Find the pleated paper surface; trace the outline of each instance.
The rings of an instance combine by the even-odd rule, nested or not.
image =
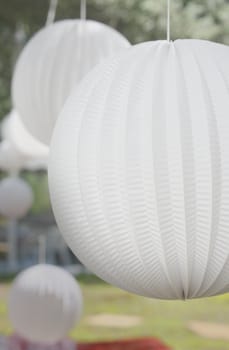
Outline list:
[[[229,97],[229,47],[205,41],[193,40],[178,40],[170,43],[163,41],[145,43],[135,46],[96,69],[83,80],[79,88],[74,91],[66,104],[57,124],[52,142],[49,175],[49,180],[53,207],[58,224],[69,245],[84,264],[106,281],[134,293],[149,297],[168,299],[198,298],[223,293],[229,291]]]
[[[106,58],[130,46],[129,42],[119,33],[110,27],[98,22],[87,20],[88,21],[74,20],[63,20],[55,23],[39,31],[28,43],[22,52],[16,65],[13,77],[12,89],[13,101],[17,111],[29,132],[36,138],[44,143],[49,144],[55,122],[62,107],[66,99],[69,95],[72,89],[94,66],[102,61]]]

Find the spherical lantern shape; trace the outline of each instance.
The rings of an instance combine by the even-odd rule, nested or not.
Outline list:
[[[40,142],[31,135],[25,128],[16,110],[12,110],[10,114],[5,118],[2,124],[2,135],[3,139],[7,140],[18,150],[27,157],[32,158],[42,158],[47,157],[49,152],[49,148],[45,145]]]
[[[26,127],[31,134],[42,142],[49,144],[54,125],[57,117],[65,101],[75,84],[98,63],[102,61],[105,57],[112,55],[130,46],[127,40],[119,33],[113,29],[101,23],[89,20],[85,21],[77,20],[64,20],[53,24],[41,30],[31,39],[22,52],[16,67],[13,78],[12,91],[14,104],[22,119]]]
[[[52,140],[49,179],[53,207],[58,224],[69,245],[84,264],[106,281],[132,292],[149,297],[172,299],[194,298],[213,295],[229,291],[228,277],[229,273],[229,127],[229,48],[223,45],[197,40],[178,40],[174,42],[161,41],[144,43],[133,47],[97,68],[87,76],[67,101],[56,126]]]
[[[23,180],[17,177],[10,177],[3,179],[0,183],[0,214],[10,219],[18,219],[24,217],[27,213],[31,207],[33,202],[33,193],[31,187]]]
[[[27,160],[26,156],[19,151],[12,143],[7,140],[5,140],[0,143],[0,167],[2,170],[7,171],[11,173],[16,173],[22,169],[25,165],[27,161]]]
[[[56,343],[65,337],[69,331],[80,318],[82,310],[82,297],[79,285],[72,276],[72,275],[63,269],[52,265],[37,265],[26,270],[19,275],[14,282],[10,292],[9,305],[9,317],[16,332],[22,337],[33,342],[48,344]]]

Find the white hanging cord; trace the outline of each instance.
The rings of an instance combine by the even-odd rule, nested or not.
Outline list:
[[[47,26],[53,23],[55,19],[56,11],[58,3],[58,0],[50,0],[50,2],[47,18],[46,22],[46,26]]]
[[[85,0],[81,0],[80,11],[80,16],[81,20],[86,20],[87,14],[87,1]]]
[[[170,41],[170,0],[167,0],[167,41]]]

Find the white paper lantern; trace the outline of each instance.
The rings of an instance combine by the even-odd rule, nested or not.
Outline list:
[[[25,165],[27,161],[27,160],[26,156],[19,151],[12,143],[7,140],[5,140],[0,143],[0,169],[7,171],[11,173],[16,173],[20,171]]]
[[[49,180],[53,207],[58,224],[69,245],[84,264],[106,281],[132,292],[149,297],[172,299],[195,298],[229,292],[229,116],[229,48],[223,45],[197,40],[178,40],[174,42],[159,41],[140,44],[100,66],[87,76],[66,103],[57,124],[52,142],[49,175]]]
[[[27,170],[32,171],[45,170],[46,172],[48,165],[48,157],[43,157],[45,158],[37,158],[29,160],[26,164],[25,167]]]
[[[3,120],[2,127],[2,135],[3,139],[7,140],[18,150],[27,157],[32,158],[41,158],[48,157],[49,149],[48,147],[37,140],[26,130],[16,110],[12,110],[10,114]]]
[[[9,305],[9,316],[13,326],[18,334],[28,340],[41,343],[48,344],[56,343],[65,337],[69,331],[80,318],[82,310],[82,297],[80,287],[71,274],[59,267],[50,265],[37,265],[26,270],[19,275],[14,282],[10,292]]]
[[[127,40],[119,33],[113,29],[101,23],[89,20],[84,22],[80,20],[64,20],[53,24],[39,31],[29,42],[23,50],[15,69],[12,87],[12,91],[14,104],[29,132],[42,142],[49,144],[54,125],[58,115],[67,97],[75,84],[98,63],[102,61],[104,58],[130,46]]]
[[[31,207],[33,202],[33,193],[31,187],[23,180],[17,177],[9,177],[0,181],[0,214],[10,219],[18,219],[24,217],[27,213]]]

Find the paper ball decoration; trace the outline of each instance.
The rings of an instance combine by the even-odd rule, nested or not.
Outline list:
[[[48,147],[37,140],[26,130],[16,110],[12,110],[10,114],[5,118],[2,124],[2,135],[3,139],[7,140],[18,150],[24,155],[31,158],[41,158],[48,157],[49,149]]]
[[[47,157],[34,159],[29,160],[26,164],[25,168],[30,171],[47,170],[48,162],[48,155]]]
[[[89,20],[85,21],[77,20],[64,20],[53,24],[41,30],[31,39],[22,52],[16,67],[13,78],[12,91],[14,104],[22,119],[26,127],[31,134],[42,142],[49,144],[54,125],[58,115],[65,101],[74,85],[78,83],[84,75],[90,71],[97,63],[101,62],[104,58],[130,46],[127,40],[119,33],[113,29],[101,23]]]
[[[33,193],[31,187],[23,180],[17,177],[9,177],[0,181],[0,214],[10,219],[18,219],[24,217],[27,213],[31,207],[33,202]]]
[[[27,341],[19,336],[15,334],[11,336],[6,338],[7,340],[2,343],[0,340],[0,345],[6,346],[2,348],[5,350],[76,350],[76,344],[73,340],[69,339],[64,339],[57,343],[51,345],[47,344],[40,343]],[[160,350],[161,350],[169,350],[164,348],[162,349],[160,348]],[[84,350],[88,349],[84,347]]]
[[[178,40],[174,42],[161,41],[144,43],[135,46],[97,68],[87,76],[67,101],[56,126],[52,142],[49,175],[49,181],[54,212],[60,228],[70,247],[84,264],[103,279],[126,290],[148,297],[171,299],[195,298],[214,295],[229,291],[229,139],[229,48],[223,45],[197,40]]]
[[[23,154],[17,149],[15,147],[12,143],[7,140],[5,140],[0,143],[0,169],[7,171],[11,173],[16,173],[22,169],[25,165],[27,161],[27,159],[24,154]]]
[[[9,317],[16,332],[22,337],[30,341],[47,344],[52,344],[57,342],[64,338],[69,331],[80,318],[82,310],[82,297],[80,287],[71,274],[63,269],[56,266],[42,264],[30,268],[19,274],[12,286],[9,299]]]

